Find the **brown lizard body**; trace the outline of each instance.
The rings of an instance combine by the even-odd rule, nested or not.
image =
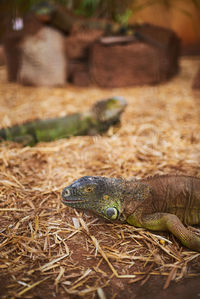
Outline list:
[[[64,204],[76,208],[91,211],[107,219],[113,220],[117,220],[123,223],[128,223],[137,227],[143,227],[152,230],[170,231],[187,247],[193,250],[200,251],[200,239],[197,235],[186,228],[183,224],[190,225],[195,225],[200,224],[200,178],[181,175],[165,175],[151,177],[139,180],[129,180],[99,177],[91,177],[87,176],[79,179],[64,189],[62,195]]]

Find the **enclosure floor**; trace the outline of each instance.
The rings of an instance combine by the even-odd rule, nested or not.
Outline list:
[[[127,178],[134,177],[139,178],[157,174],[179,173],[200,176],[200,93],[192,91],[191,84],[200,63],[200,59],[181,59],[180,74],[170,81],[158,86],[112,89],[100,89],[96,87],[82,88],[67,85],[63,88],[39,88],[25,87],[7,82],[5,67],[0,67],[0,128],[39,118],[59,117],[71,113],[86,111],[97,101],[112,96],[123,96],[129,104],[121,118],[121,126],[113,127],[103,136],[74,137],[47,143],[40,143],[33,147],[23,147],[17,144],[5,142],[0,144],[0,249],[0,293],[3,298],[13,297],[32,298],[77,298],[81,295],[85,298],[149,298],[150,294],[155,298],[197,298],[200,294],[199,278],[200,274],[200,253],[193,252],[183,247],[171,234],[158,232],[154,233],[126,225],[112,224],[100,219],[77,212],[63,205],[60,199],[60,191],[75,179],[85,175],[102,175],[112,177],[121,176]],[[200,236],[200,229],[190,227]]]

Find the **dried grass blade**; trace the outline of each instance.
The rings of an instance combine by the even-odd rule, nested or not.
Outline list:
[[[98,288],[97,290],[97,294],[100,299],[106,299],[106,297],[102,288]]]
[[[100,253],[107,263],[114,275],[118,278],[135,278],[135,275],[119,275],[113,266],[108,259],[105,253],[102,249],[97,240],[94,236],[90,236],[96,248],[98,248],[99,253]]]
[[[61,260],[70,255],[68,253],[60,257],[55,259],[52,261],[48,263],[47,263],[41,267],[40,266],[40,270],[43,271],[41,272],[46,271],[46,268],[50,268],[48,267],[54,264],[55,263],[56,263]]]
[[[171,270],[165,283],[163,289],[169,288],[168,287],[175,274],[177,270],[177,268],[175,267],[173,268],[171,269],[173,270]]]
[[[50,277],[47,277],[43,279],[39,281],[38,281],[35,283],[31,285],[30,285],[24,289],[20,292],[16,294],[16,298],[18,296],[20,296],[24,294],[28,291],[32,289],[41,283],[49,278]]]
[[[85,280],[80,283],[80,281],[87,277],[91,272],[92,270],[91,269],[87,269],[83,275],[74,282],[74,284],[70,289],[70,290],[74,290],[75,289],[84,283]]]
[[[13,211],[22,212],[26,212],[30,211],[30,209],[26,209],[12,208],[0,208],[0,211]]]
[[[60,271],[58,275],[55,280],[55,284],[57,285],[59,283],[60,279],[64,273],[65,271],[66,270],[62,267],[61,266]]]

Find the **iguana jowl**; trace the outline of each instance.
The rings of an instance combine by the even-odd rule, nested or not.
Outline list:
[[[74,208],[91,211],[107,219],[124,223],[153,230],[170,231],[180,240],[182,244],[191,249],[200,252],[200,237],[185,227],[183,223],[187,225],[196,225],[200,224],[200,178],[180,175],[166,175],[162,176],[157,176],[144,179],[131,181],[122,179],[86,176],[75,181],[69,186],[64,189],[62,193],[62,202],[66,205]]]

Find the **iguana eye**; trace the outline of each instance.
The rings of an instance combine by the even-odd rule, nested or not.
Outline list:
[[[108,208],[106,211],[106,216],[109,218],[114,220],[118,218],[119,212],[117,209],[112,207],[113,208]]]
[[[87,187],[85,187],[84,191],[87,192],[92,192],[93,191],[93,187],[91,186]]]

